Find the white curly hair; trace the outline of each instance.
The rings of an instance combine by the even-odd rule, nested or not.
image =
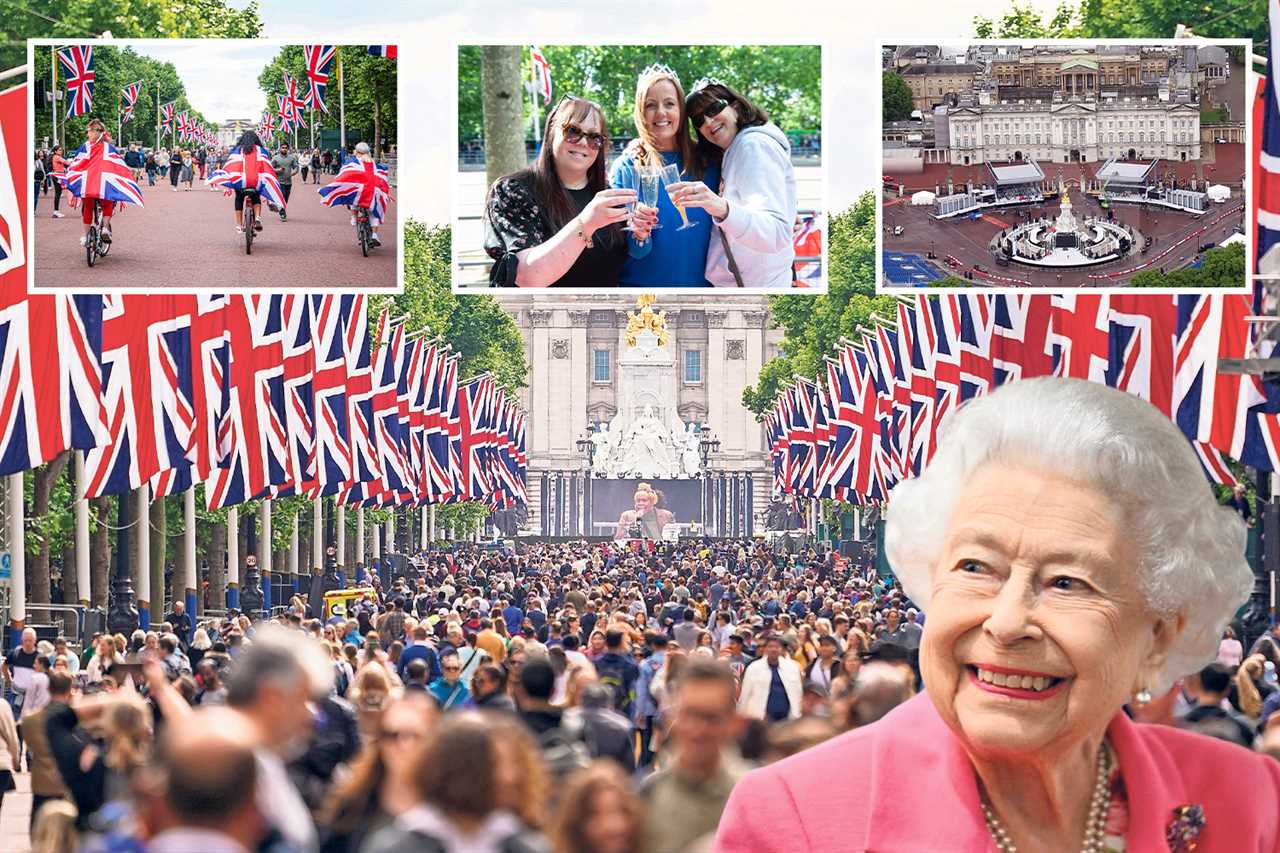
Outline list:
[[[975,471],[986,463],[1026,467],[1089,482],[1125,508],[1138,554],[1139,583],[1150,611],[1166,619],[1182,613],[1186,623],[1151,691],[1157,694],[1214,659],[1224,626],[1252,590],[1253,574],[1245,559],[1246,525],[1236,513],[1217,503],[1191,446],[1172,421],[1143,399],[1098,383],[1050,376],[1013,382],[963,405],[943,426],[935,456],[918,478],[905,480],[892,491],[886,515],[885,547],[888,560],[908,596],[927,611],[931,594],[931,577],[940,556],[957,498]]]

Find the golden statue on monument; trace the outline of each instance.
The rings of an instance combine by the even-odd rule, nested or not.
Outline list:
[[[655,312],[651,307],[656,301],[656,294],[642,294],[637,297],[637,312],[628,312],[628,323],[625,335],[625,339],[629,347],[635,347],[637,343],[637,335],[644,331],[650,331],[657,337],[659,346],[665,346],[670,338],[666,328],[666,311]]]

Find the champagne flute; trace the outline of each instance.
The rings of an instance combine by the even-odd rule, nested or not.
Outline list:
[[[643,167],[639,170],[640,178],[640,202],[644,207],[657,210],[662,175],[660,171],[649,167]],[[660,223],[655,222],[650,229],[656,229],[661,227]]]
[[[634,231],[632,225],[636,212],[639,194],[639,168],[635,168],[629,173],[625,182],[625,186],[619,188],[633,189],[637,191],[637,199],[625,203],[628,214],[626,225],[623,226],[622,230],[627,231]]]
[[[681,183],[681,176],[679,167],[674,162],[661,167],[661,174],[666,186],[667,193],[670,198],[673,185]],[[681,217],[683,224],[676,230],[685,230],[698,224],[688,220],[684,205],[676,204],[672,201]]]

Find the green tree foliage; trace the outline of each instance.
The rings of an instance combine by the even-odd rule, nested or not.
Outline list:
[[[913,108],[911,91],[908,85],[899,74],[886,70],[882,75],[882,95],[883,121],[887,122],[903,120],[909,118]]]
[[[397,116],[396,107],[397,79],[397,60],[370,56],[364,46],[340,46],[348,146],[363,140],[373,144],[376,138],[375,155],[380,156],[387,147],[396,143]],[[276,113],[277,97],[285,93],[284,72],[298,79],[298,96],[305,95],[308,86],[302,45],[290,45],[282,48],[259,75],[258,84],[266,94],[264,106]],[[309,125],[316,119],[325,127],[335,129],[339,127],[339,91],[336,61],[325,98],[330,114],[310,113],[305,117]],[[299,145],[309,140],[309,129],[298,131]]]
[[[1029,4],[1014,2],[1008,11],[998,18],[975,17],[975,34],[981,38],[1173,38],[1179,23],[1190,27],[1195,35],[1208,38],[1250,38],[1256,45],[1265,46],[1267,39],[1267,4],[1237,0],[1215,3],[1202,0],[1084,0],[1077,4],[1061,3],[1052,16],[1044,17]]]
[[[116,38],[254,38],[262,35],[263,25],[258,13],[259,0],[251,0],[241,8],[223,0],[127,0],[123,2],[99,2],[92,0],[18,0],[3,4],[4,17],[0,24],[0,67],[8,69],[26,62],[26,38],[64,38],[77,41],[97,37],[108,32]]]
[[[1157,269],[1145,270],[1134,275],[1129,283],[1132,287],[1153,288],[1205,287],[1230,288],[1241,288],[1245,286],[1245,261],[1244,244],[1238,244],[1210,249],[1204,252],[1202,266],[1198,269],[1188,268],[1164,272]]]
[[[791,382],[793,375],[816,377],[842,336],[858,339],[857,327],[872,325],[871,315],[894,316],[896,297],[875,295],[875,255],[876,235],[874,194],[867,192],[850,209],[829,218],[829,286],[827,294],[816,296],[788,295],[769,298],[773,322],[784,330],[781,354],[764,365],[756,385],[743,389],[743,405],[759,417],[770,408],[780,391]]]
[[[118,48],[94,44],[95,78],[93,108],[89,114],[66,119],[66,85],[63,68],[58,69],[58,89],[64,93],[64,99],[58,102],[58,131],[68,149],[73,150],[83,143],[88,122],[92,117],[101,119],[116,142],[122,144],[137,140],[148,146],[155,145],[158,104],[176,102],[175,113],[186,111],[198,121],[213,125],[187,97],[185,87],[172,64],[138,54],[130,47]],[[121,104],[121,91],[127,86],[140,80],[143,84],[131,121],[124,125],[122,139],[116,139],[117,117]],[[37,104],[35,112],[35,139],[38,144],[52,134],[52,114],[48,104]],[[35,76],[49,84],[51,72],[51,46],[37,46],[34,52]]]
[[[816,46],[625,45],[621,46],[543,46],[543,52],[551,68],[554,83],[553,104],[566,92],[588,98],[602,105],[611,136],[628,137],[635,135],[634,110],[636,81],[641,71],[652,63],[664,63],[676,71],[687,90],[701,77],[715,77],[735,88],[767,111],[772,119],[785,131],[814,131],[821,130],[821,49]],[[458,58],[458,103],[459,141],[469,141],[482,137],[482,117],[479,46],[460,46]],[[531,78],[531,66],[527,51],[524,58],[524,78]],[[526,103],[526,124],[532,107]],[[545,121],[545,108],[539,114]]]

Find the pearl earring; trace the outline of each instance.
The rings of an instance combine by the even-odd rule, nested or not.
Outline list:
[[[1135,695],[1135,700],[1138,704],[1143,705],[1147,704],[1152,701],[1152,696],[1148,688],[1144,686]]]

